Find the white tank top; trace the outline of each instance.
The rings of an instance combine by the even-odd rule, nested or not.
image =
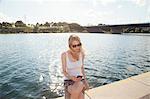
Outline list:
[[[82,56],[80,52],[79,59],[79,60],[74,62],[70,60],[68,56],[68,52],[66,52],[66,69],[67,73],[68,73],[72,76],[76,76],[77,77],[79,75],[83,76],[81,68],[82,66]],[[68,79],[66,76],[65,79]]]

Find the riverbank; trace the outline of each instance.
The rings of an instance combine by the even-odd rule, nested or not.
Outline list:
[[[100,87],[94,88],[88,91],[86,91],[85,99],[90,99],[91,96],[91,99],[150,99],[150,72],[146,72],[148,73],[145,73],[135,76],[119,81],[106,85]],[[64,99],[64,97],[60,97],[62,98],[56,98],[59,99]],[[89,96],[89,97],[87,96],[88,94]]]
[[[38,23],[35,24],[37,25],[31,24],[25,24],[24,22],[20,21],[16,21],[15,23],[11,23],[5,22],[0,23],[0,34],[15,33],[65,33],[63,32],[70,33],[96,33],[113,34],[130,33],[150,33],[150,23],[144,23],[132,24],[128,24],[112,25],[100,24],[96,26],[81,26],[80,24],[76,23],[58,22],[57,23],[53,22],[45,22],[44,24]]]
[[[120,33],[123,35],[127,35],[140,36],[150,36],[150,33]]]

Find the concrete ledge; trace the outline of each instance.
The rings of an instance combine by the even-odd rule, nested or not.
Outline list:
[[[142,99],[150,99],[150,94],[148,95],[147,95],[143,97],[139,98]]]
[[[135,76],[119,81],[109,84],[95,88],[94,88],[90,90],[85,92],[92,98],[90,99],[150,99],[150,72],[146,72],[148,73],[145,73]],[[85,97],[86,95],[85,99],[89,99],[89,96],[88,98],[86,94]],[[60,97],[62,98],[57,98],[60,99],[64,99],[64,97]]]

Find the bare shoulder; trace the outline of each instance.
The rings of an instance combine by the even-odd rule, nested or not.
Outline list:
[[[66,52],[63,52],[61,55],[62,58],[64,58],[66,54]]]
[[[81,51],[81,54],[84,58],[85,54],[84,51]]]

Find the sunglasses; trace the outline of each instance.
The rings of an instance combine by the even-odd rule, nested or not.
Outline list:
[[[78,47],[82,45],[81,43],[80,43],[76,45],[72,45],[73,48],[76,48],[78,45]]]

